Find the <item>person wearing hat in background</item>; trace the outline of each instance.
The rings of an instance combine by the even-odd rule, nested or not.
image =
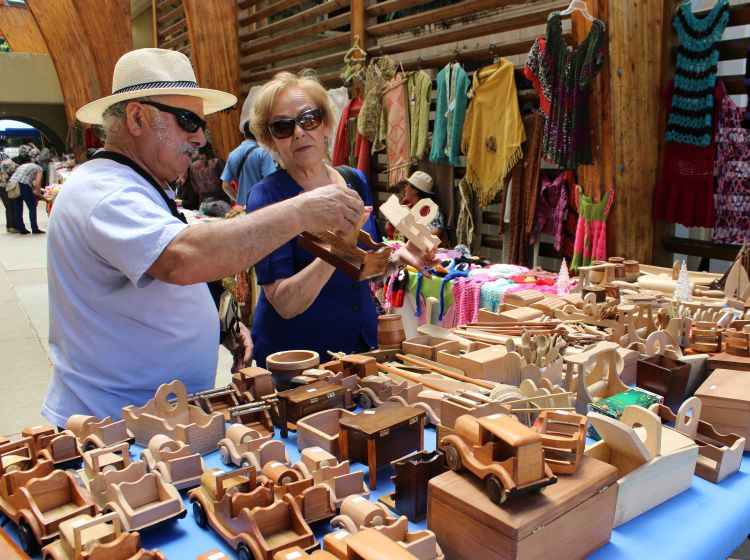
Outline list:
[[[231,186],[231,182],[235,181],[237,185],[235,205],[246,207],[247,199],[251,188],[262,179],[276,171],[276,166],[272,157],[266,149],[259,145],[249,127],[250,115],[255,95],[260,88],[256,86],[250,90],[243,105],[240,121],[240,131],[244,138],[241,144],[229,154],[226,165],[221,176],[223,189],[225,193],[233,194],[234,190]]]
[[[57,199],[48,227],[48,263],[52,373],[41,415],[62,427],[71,414],[120,417],[122,406],[146,403],[160,384],[179,378],[190,393],[214,387],[220,329],[216,304],[206,284],[248,267],[301,232],[352,231],[366,209],[356,192],[332,184],[233,219],[187,227],[167,183],[186,171],[198,148],[205,144],[205,115],[233,106],[237,99],[231,94],[198,87],[189,59],[180,52],[148,48],[125,53],[114,66],[113,94],[83,106],[75,115],[80,122],[103,125],[106,135],[105,147],[73,172]],[[235,368],[245,366],[251,359],[250,335],[245,327],[227,337],[235,357]]]
[[[401,204],[410,208],[420,200],[425,198],[429,198],[435,202],[435,195],[433,189],[433,181],[430,175],[422,171],[414,171],[401,185],[405,191],[402,199]],[[437,215],[429,225],[432,234],[438,237],[442,236],[445,225],[445,218],[443,213],[439,207]],[[395,229],[390,223],[386,223],[386,233],[389,239],[393,239],[395,235]]]

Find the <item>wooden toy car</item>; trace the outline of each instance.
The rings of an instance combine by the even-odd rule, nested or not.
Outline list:
[[[349,496],[358,495],[366,499],[370,497],[370,492],[364,480],[364,473],[360,471],[350,471],[350,464],[348,460],[340,462],[331,454],[320,448],[314,447],[303,450],[301,454],[301,461],[294,467],[306,477],[311,477],[317,485],[327,486],[330,491],[330,498],[335,509],[339,508],[343,500]]]
[[[343,530],[341,530],[327,534],[324,538],[323,546],[325,551],[329,552],[340,560],[356,559],[361,560],[378,560],[382,559],[395,560],[422,560],[422,556],[416,556],[409,551],[400,543],[393,540],[375,528],[368,528],[353,534]],[[437,558],[434,556],[425,556],[425,558]]]
[[[122,409],[122,415],[129,428],[134,431],[136,444],[146,447],[153,435],[164,434],[190,445],[193,451],[203,455],[215,450],[218,442],[225,434],[224,414],[216,412],[207,414],[198,406],[188,404],[186,386],[176,380],[159,386],[154,397],[141,407],[127,406]],[[176,399],[171,399],[173,394]]]
[[[544,487],[555,483],[557,479],[545,462],[541,436],[511,416],[502,414],[495,414],[485,417],[477,418],[467,415],[459,417],[456,421],[454,429],[455,433],[442,438],[441,443],[445,451],[447,464],[452,471],[459,471],[465,468],[484,481],[488,495],[494,503],[500,504],[510,497],[527,492],[540,490]]]
[[[31,470],[6,473],[2,479],[2,496],[0,496],[0,509],[4,515],[16,523],[22,548],[29,554],[35,553],[40,547],[58,538],[59,523],[82,514],[96,515],[96,508],[88,492],[79,486],[76,480],[69,472],[60,470],[52,471],[51,463],[44,461],[39,463]]]
[[[166,560],[165,556],[157,548],[149,551],[142,548],[139,533],[135,532],[129,533],[122,530],[120,521],[115,513],[93,517],[86,515],[81,515],[60,524],[60,539],[48,545],[42,550],[43,560]]]
[[[108,416],[101,420],[94,416],[80,415],[71,415],[66,424],[66,428],[72,432],[79,440],[84,451],[111,446],[121,442],[134,443],[135,439],[132,432],[126,428],[126,423],[122,420],[113,422],[111,417]]]
[[[71,431],[65,430],[58,432],[52,426],[35,431],[35,427],[25,429],[21,435],[32,437],[33,441],[32,447],[37,458],[52,461],[56,468],[66,469],[67,468],[76,468],[80,467],[82,460],[82,450],[77,438]]]
[[[331,518],[337,512],[332,499],[331,490],[327,485],[316,483],[312,476],[305,476],[299,470],[291,468],[281,463],[273,461],[263,465],[263,475],[268,481],[264,484],[272,490],[277,499],[287,494],[293,497],[305,521],[309,523]]]
[[[83,468],[80,472],[76,471],[70,471],[77,479],[81,486],[85,486],[91,489],[94,487],[93,483],[100,474],[123,470],[130,466],[132,462],[129,452],[129,446],[126,442],[114,446],[86,451],[83,455]]]
[[[218,442],[220,456],[223,463],[227,465],[233,464],[241,467],[253,466],[260,471],[267,462],[276,461],[287,465],[291,465],[283,443],[278,440],[272,440],[270,436],[262,436],[259,432],[240,424],[233,424],[226,429],[226,437]]]
[[[271,560],[276,552],[295,546],[308,550],[317,546],[315,538],[291,496],[286,495],[276,502],[272,490],[258,485],[255,467],[248,467],[227,473],[219,469],[209,469],[201,476],[201,486],[188,492],[189,500],[192,504],[195,521],[201,527],[211,526],[232,548],[236,549],[240,560]]]
[[[278,552],[274,555],[273,560],[336,560],[336,557],[326,551],[318,550],[309,553],[298,547],[292,547]]]
[[[31,438],[27,437],[22,437],[20,439],[0,445],[0,474],[3,474],[19,470],[27,470],[34,466],[35,462],[32,446]]]
[[[155,436],[150,440],[148,448],[141,452],[141,457],[149,471],[158,471],[168,483],[172,484],[179,490],[196,486],[200,483],[200,476],[205,469],[205,465],[199,453],[192,453],[189,445],[172,439],[167,436],[160,434]]]

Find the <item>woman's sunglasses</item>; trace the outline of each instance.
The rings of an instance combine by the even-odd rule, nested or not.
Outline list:
[[[200,129],[205,131],[206,121],[202,119],[197,115],[191,111],[182,108],[178,108],[152,101],[138,101],[139,103],[152,106],[160,111],[169,113],[175,116],[177,124],[184,130],[189,133],[195,133]]]
[[[310,109],[300,113],[294,118],[284,118],[276,120],[269,124],[268,128],[273,137],[280,139],[285,139],[291,137],[294,132],[295,124],[297,124],[305,131],[310,131],[316,129],[322,124],[323,118],[323,112],[319,109]]]

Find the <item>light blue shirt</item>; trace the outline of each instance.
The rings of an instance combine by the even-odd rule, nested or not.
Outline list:
[[[246,152],[253,146],[258,146],[245,160],[242,173],[238,182],[238,190],[236,200],[237,205],[246,206],[248,196],[251,188],[263,178],[270,175],[276,171],[276,166],[270,154],[254,140],[244,140],[237,148],[230,153],[221,176],[222,181],[229,182],[236,179],[239,174],[239,164]]]
[[[141,406],[152,397],[160,384],[179,378],[191,392],[213,387],[218,357],[219,325],[217,310],[205,283],[183,286],[165,283],[150,277],[146,272],[176,235],[188,226],[173,216],[154,187],[128,167],[105,158],[85,162],[70,176],[57,198],[48,225],[48,276],[50,311],[49,342],[53,365],[52,375],[41,414],[56,425],[64,426],[71,414],[119,417],[123,406],[131,404]]]

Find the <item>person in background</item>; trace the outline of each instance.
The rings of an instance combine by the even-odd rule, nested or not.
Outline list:
[[[235,180],[237,187],[235,205],[246,207],[248,195],[253,186],[263,178],[268,176],[276,171],[276,166],[271,156],[257,141],[249,126],[249,116],[257,90],[250,90],[243,106],[240,124],[240,130],[245,139],[238,147],[229,154],[226,165],[221,177],[223,182],[222,186],[225,193],[234,193],[231,182]]]
[[[209,199],[220,200],[232,204],[229,198],[222,189],[222,182],[221,177],[224,166],[224,162],[219,158],[215,156],[211,143],[207,142],[206,144],[198,149],[198,158],[190,164],[188,175],[188,180],[190,185],[197,195],[197,200],[198,208],[205,201]]]
[[[300,348],[317,351],[323,359],[327,350],[349,353],[369,350],[377,346],[377,313],[368,281],[357,281],[303,249],[292,239],[258,262],[255,268],[258,283],[263,287],[256,309],[252,331],[256,363],[264,368],[267,356],[278,351]],[[314,77],[281,72],[261,88],[255,99],[250,126],[259,141],[273,152],[281,168],[255,185],[248,196],[247,208],[250,216],[276,204],[312,194],[332,184],[350,192],[359,191],[365,204],[372,205],[372,197],[365,173],[351,168],[341,171],[326,164],[324,160],[327,149],[326,137],[332,133],[334,118],[327,92]],[[408,243],[391,255],[392,265],[409,264],[423,272],[435,255],[424,254]],[[360,227],[375,238],[375,218],[370,214]]]
[[[41,234],[46,233],[37,226],[37,197],[41,197],[43,170],[38,164],[32,162],[28,151],[23,151],[17,156],[16,161],[19,165],[8,181],[18,181],[21,193],[18,198],[13,199],[15,221],[19,234]],[[26,228],[23,219],[23,208],[24,202],[28,208],[31,231]]]
[[[433,189],[433,181],[430,175],[422,171],[415,171],[412,175],[405,180],[401,185],[403,189],[404,193],[401,204],[410,208],[420,200],[426,198],[435,201],[435,197]],[[442,236],[445,225],[445,216],[438,206],[438,214],[429,225],[432,234],[438,237]],[[395,235],[395,229],[390,223],[386,223],[386,233],[389,239],[393,239]]]
[[[0,195],[5,211],[6,229],[7,233],[20,233],[16,225],[13,200],[7,197],[6,186],[8,181],[17,167],[17,165],[0,147]]]

